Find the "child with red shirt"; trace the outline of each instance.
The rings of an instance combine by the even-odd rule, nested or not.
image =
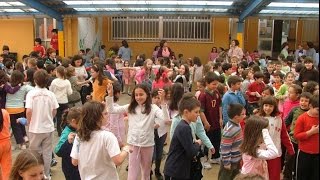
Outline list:
[[[58,30],[56,29],[52,29],[51,34],[52,32],[50,44],[52,48],[56,50],[56,54],[59,55],[58,50]]]
[[[298,142],[298,147],[299,151],[298,151],[296,168],[297,170],[297,180],[319,180],[319,170],[318,172],[319,166],[319,96],[314,96],[316,97],[311,98],[309,107],[311,108],[306,112],[301,115],[297,120],[294,132],[294,136]]]
[[[256,108],[258,108],[258,103],[261,97],[261,95],[265,87],[265,85],[263,81],[264,76],[262,72],[258,71],[259,72],[255,72],[254,75],[255,82],[251,83],[248,88],[246,92],[246,94],[248,97],[248,112],[250,115],[253,114],[253,110]]]
[[[209,163],[219,163],[220,161],[220,153],[219,153],[221,137],[221,128],[223,123],[222,118],[221,96],[220,95],[217,89],[217,87],[219,83],[219,76],[218,76],[213,72],[208,72],[205,77],[206,85],[206,87],[205,92],[200,94],[199,99],[199,100],[201,104],[201,109],[200,116],[205,128],[207,132],[207,135],[213,145],[215,149],[215,153],[210,157]],[[205,155],[208,155],[208,150],[209,149],[205,148]]]
[[[46,54],[46,50],[44,46],[41,45],[42,41],[41,38],[36,38],[35,41],[35,45],[33,51],[34,49],[34,51],[39,53],[39,57],[44,58]]]

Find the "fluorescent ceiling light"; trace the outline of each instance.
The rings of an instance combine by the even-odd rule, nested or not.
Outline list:
[[[0,6],[11,6],[11,5],[5,2],[0,2]]]
[[[111,4],[118,5],[116,4],[123,5],[136,5],[134,4],[145,5],[149,4],[152,5],[232,5],[233,1],[149,1],[141,1],[133,0],[131,1],[63,1],[65,4],[70,5],[98,5],[96,4],[102,5],[107,4]]]
[[[1,9],[1,11],[6,12],[26,12],[20,9]]]
[[[310,15],[315,14],[319,14],[319,11],[298,11],[282,10],[262,10],[258,13],[263,14],[308,14]]]
[[[211,9],[193,8],[188,9],[186,8],[124,8],[126,9],[118,8],[74,8],[75,10],[80,11],[117,11],[130,11],[134,12],[141,11],[157,11],[162,12],[160,11],[167,12],[203,12],[203,11],[208,12],[227,12],[228,9]]]
[[[290,7],[305,8],[319,8],[319,3],[285,3],[277,2],[273,2],[271,3],[267,6],[272,7]]]
[[[13,6],[24,6],[26,5],[20,2],[6,2],[9,4]]]
[[[31,8],[27,9],[24,9],[25,11],[30,12],[38,12],[38,10]]]

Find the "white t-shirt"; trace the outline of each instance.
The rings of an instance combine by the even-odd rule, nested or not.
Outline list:
[[[70,156],[74,159],[78,159],[78,167],[81,179],[90,180],[110,179],[111,180],[119,180],[116,168],[111,158],[119,154],[120,154],[120,149],[116,137],[110,132],[102,130],[92,132],[90,140],[81,142],[78,136],[75,138]]]
[[[47,133],[52,132],[54,131],[54,127],[52,111],[57,108],[60,106],[59,105],[55,96],[54,93],[45,88],[40,88],[36,86],[33,90],[29,91],[26,97],[26,103],[25,108],[32,109],[32,112],[31,121],[29,125],[29,132],[36,133]]]

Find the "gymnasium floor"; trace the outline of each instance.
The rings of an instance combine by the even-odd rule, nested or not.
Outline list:
[[[52,174],[52,180],[63,180],[64,176],[61,167],[61,158],[60,158],[56,156],[56,158],[58,162],[57,166],[51,168]],[[208,170],[203,170],[203,174],[204,176],[203,180],[217,180],[219,168],[219,165],[212,165],[212,169]],[[126,167],[128,163],[128,157],[118,169],[120,180],[126,180],[127,178],[127,174]],[[131,97],[127,95],[121,95],[119,102],[120,105],[122,105],[130,102]],[[20,150],[14,150],[13,152],[12,150],[13,160],[15,160],[16,156],[19,154]],[[54,137],[54,146],[56,145],[59,139],[57,135],[57,132],[55,132]],[[167,153],[170,145],[169,143],[168,143],[169,144],[164,147],[164,149]],[[11,141],[13,146],[15,146],[15,141],[13,137],[12,136]],[[161,171],[163,171],[164,161],[162,161]],[[154,175],[152,179],[156,180],[155,176]],[[169,140],[169,139],[170,138],[166,139]]]

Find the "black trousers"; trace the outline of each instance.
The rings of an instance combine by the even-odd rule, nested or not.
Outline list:
[[[211,142],[215,149],[215,153],[212,155],[212,159],[215,159],[220,157],[220,152],[218,151],[220,151],[221,135],[221,130],[220,128],[212,131],[210,131],[206,132],[207,137],[209,138]],[[208,156],[209,150],[206,146],[204,149],[204,154]]]
[[[21,124],[16,122],[17,119],[21,117],[24,117],[25,115],[25,114],[23,111],[22,113],[14,114],[10,114],[10,123],[12,130],[14,136],[17,144],[21,144],[24,143],[24,139],[23,139],[26,134],[25,126]]]
[[[296,173],[297,180],[319,180],[319,154],[309,154],[299,150],[298,153],[297,158],[297,162],[296,167],[297,175]]]
[[[298,149],[298,144],[297,144],[293,142],[292,143],[294,148],[295,154],[292,156],[288,155],[288,153],[286,153],[285,160],[283,175],[284,175],[284,180],[290,180],[295,179],[296,170],[295,166],[296,168],[296,160]]]
[[[61,132],[62,132],[64,126],[66,126],[62,124],[62,115],[64,111],[64,110],[68,109],[68,105],[67,103],[65,104],[59,104],[59,109],[58,107],[56,116],[57,124],[57,130],[59,138],[61,136]]]

